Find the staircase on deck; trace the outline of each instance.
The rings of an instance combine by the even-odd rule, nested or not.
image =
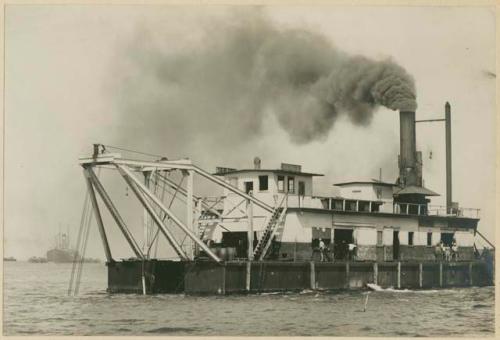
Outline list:
[[[279,225],[286,213],[286,208],[280,206],[275,209],[265,229],[263,234],[254,250],[254,259],[263,260],[272,242],[273,236],[275,235]]]

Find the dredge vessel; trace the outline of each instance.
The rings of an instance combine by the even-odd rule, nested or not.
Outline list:
[[[95,144],[93,156],[80,158],[90,198],[106,256],[108,273],[108,292],[213,294],[312,289],[343,289],[364,288],[369,284],[399,288],[425,288],[493,285],[494,246],[478,232],[479,210],[464,208],[452,201],[451,169],[451,106],[446,102],[445,118],[431,121],[444,121],[446,129],[446,207],[431,206],[430,197],[439,195],[422,184],[422,154],[416,150],[416,123],[428,121],[416,121],[414,111],[399,111],[400,134],[399,177],[393,184],[379,180],[337,183],[340,194],[328,197],[314,196],[312,178],[323,175],[302,171],[302,166],[282,163],[279,169],[263,169],[259,158],[255,158],[253,167],[248,169],[217,168],[214,174],[195,166],[190,160],[172,160],[160,159],[151,162],[124,158],[119,154],[106,152],[100,144]],[[94,171],[98,166],[116,169],[144,208],[145,224],[157,230],[142,249]],[[136,257],[125,260],[114,260],[107,238],[107,233],[100,212],[98,194]],[[218,197],[202,197],[195,192],[193,176],[198,176],[222,188],[223,194]],[[151,247],[163,236],[177,255],[178,260],[161,260],[151,255]],[[182,197],[186,209],[180,214],[171,208],[171,201]],[[475,243],[478,236],[492,247],[480,255]],[[169,199],[160,196],[155,188],[159,183],[170,191]],[[189,243],[181,242],[175,234],[180,232]],[[176,172],[180,178],[179,183],[173,179]]]

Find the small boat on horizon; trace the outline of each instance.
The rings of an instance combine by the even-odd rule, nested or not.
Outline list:
[[[33,263],[46,263],[48,262],[46,258],[33,256],[34,257],[29,258],[28,261],[28,262]]]

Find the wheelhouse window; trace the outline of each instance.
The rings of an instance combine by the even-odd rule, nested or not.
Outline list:
[[[287,189],[288,193],[294,193],[295,191],[295,187],[294,183],[295,185],[294,177],[288,177],[287,185]]]
[[[428,232],[427,235],[427,246],[431,246],[432,244],[432,232]]]
[[[284,176],[277,176],[278,192],[283,192],[285,191],[285,187],[284,183],[285,181]]]
[[[414,245],[414,232],[408,232],[408,245]]]
[[[262,175],[264,176],[259,176],[259,191],[267,191],[268,189],[268,176],[266,175]]]

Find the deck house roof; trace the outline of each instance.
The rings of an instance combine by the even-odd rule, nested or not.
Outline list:
[[[213,175],[222,176],[233,174],[243,173],[254,172],[270,172],[276,174],[294,175],[301,176],[310,176],[308,177],[317,176],[325,176],[322,174],[313,173],[305,172],[294,171],[279,169],[236,169],[232,170],[213,173]]]

